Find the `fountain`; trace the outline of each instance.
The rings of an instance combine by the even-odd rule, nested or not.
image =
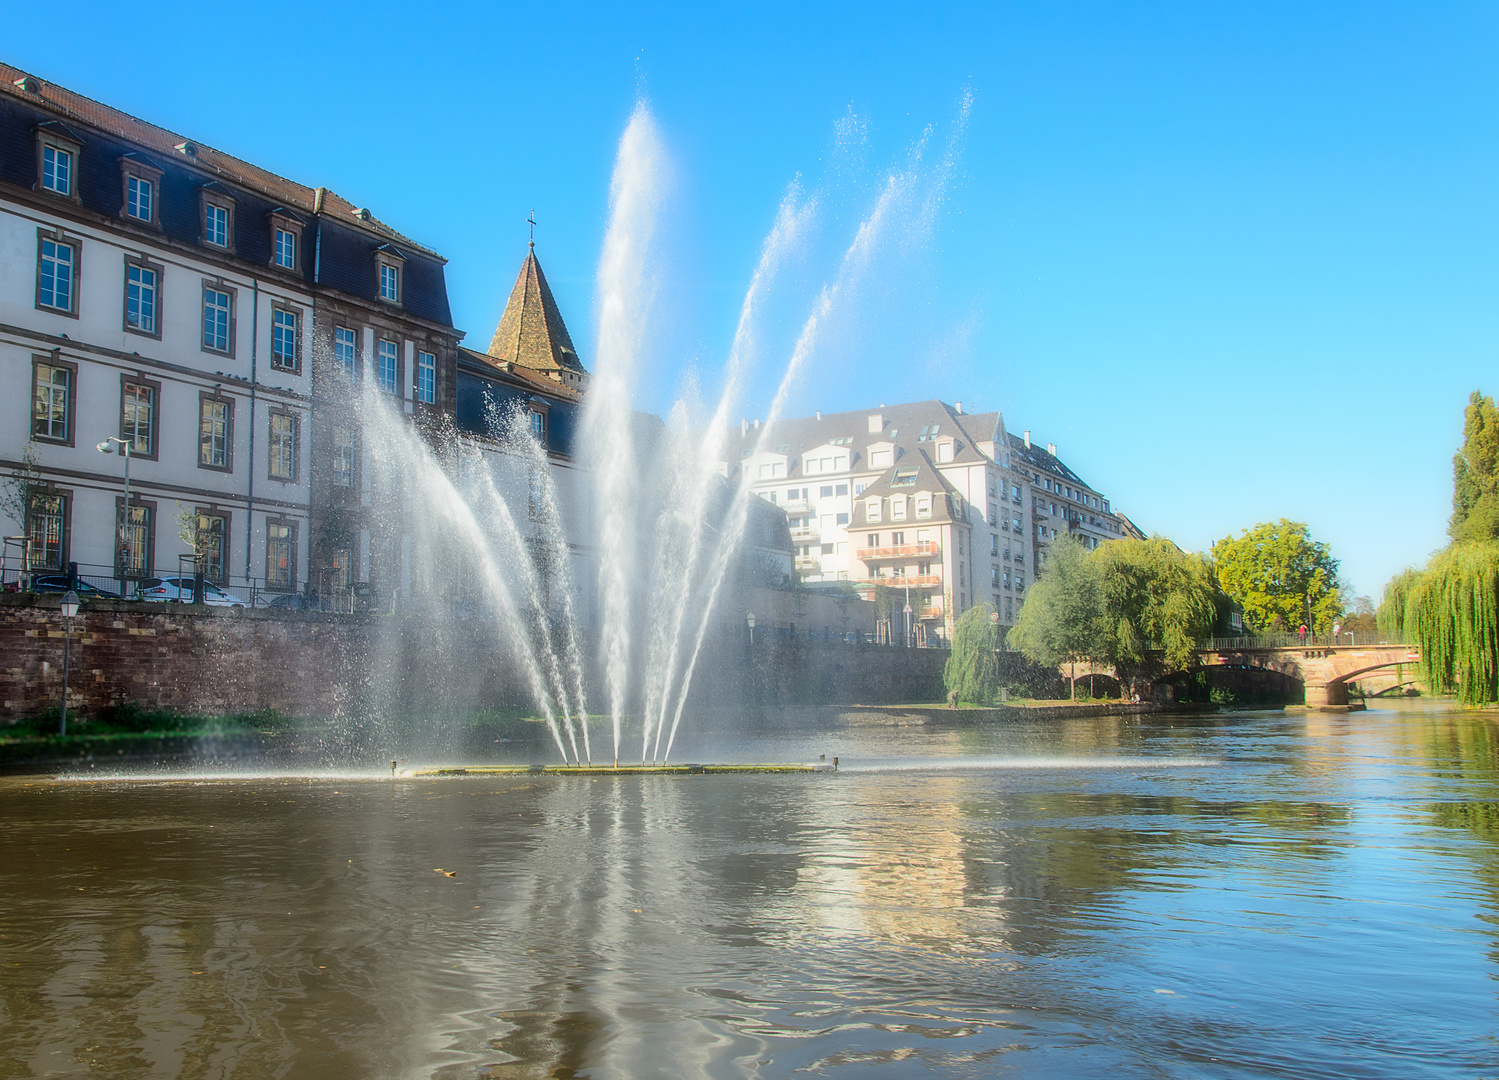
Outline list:
[[[375,466],[397,486],[415,563],[464,572],[477,591],[475,602],[490,614],[494,647],[513,659],[561,759],[560,771],[588,770],[601,748],[591,725],[589,686],[597,688],[595,707],[608,722],[608,767],[620,768],[627,717],[639,720],[639,769],[710,771],[715,767],[669,765],[704,644],[745,536],[753,498],[745,475],[725,478],[724,451],[730,419],[761,350],[758,337],[766,297],[789,258],[802,249],[818,216],[819,200],[793,181],[782,199],[745,292],[712,413],[698,417],[683,395],[662,425],[633,408],[658,284],[647,272],[663,196],[666,155],[653,118],[644,103],[636,105],[620,143],[610,195],[611,210],[596,281],[598,330],[594,373],[585,393],[579,445],[592,493],[591,543],[597,553],[594,626],[575,602],[568,529],[548,457],[522,409],[490,407],[488,447],[450,430],[419,434],[386,396],[368,388],[359,403]],[[928,231],[955,161],[956,135],[934,170],[921,165],[929,130],[902,168],[887,175],[827,284],[818,293],[781,374],[755,449],[766,449],[800,375],[836,309],[848,303],[896,225]]]

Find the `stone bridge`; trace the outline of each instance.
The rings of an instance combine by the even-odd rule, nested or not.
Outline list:
[[[1252,643],[1236,646],[1221,641],[1197,651],[1198,662],[1204,667],[1227,666],[1274,670],[1301,681],[1305,688],[1305,703],[1309,706],[1348,704],[1348,683],[1369,672],[1398,666],[1419,664],[1420,654],[1416,648],[1402,644],[1342,645],[1327,643],[1308,645],[1257,645]]]
[[[1419,664],[1419,649],[1400,643],[1363,644],[1339,644],[1324,637],[1302,643],[1290,634],[1273,639],[1239,638],[1215,639],[1196,650],[1196,662],[1203,667],[1230,667],[1276,671],[1303,683],[1307,706],[1342,705],[1348,704],[1348,684],[1373,671]],[[1081,661],[1073,667],[1061,665],[1064,676],[1074,674],[1079,681],[1090,675],[1114,675],[1112,667]],[[1158,675],[1164,671],[1164,658],[1161,650],[1151,650],[1148,654]]]

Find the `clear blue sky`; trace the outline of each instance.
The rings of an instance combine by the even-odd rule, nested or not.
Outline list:
[[[455,320],[483,348],[525,251],[525,214],[536,209],[538,250],[587,364],[592,352],[592,278],[604,228],[612,155],[638,93],[648,98],[670,153],[675,180],[661,252],[655,359],[668,377],[695,363],[709,382],[726,349],[761,238],[789,181],[798,175],[826,208],[797,271],[782,278],[769,345],[788,342],[884,170],[902,163],[928,123],[946,139],[965,90],[973,95],[958,171],[927,244],[890,245],[797,392],[795,410],[840,410],[932,396],[1003,410],[1012,429],[1030,428],[1141,525],[1195,549],[1263,519],[1300,518],[1332,545],[1355,589],[1376,595],[1389,574],[1439,548],[1450,507],[1450,467],[1469,390],[1495,391],[1499,6],[1476,3],[1090,3],[686,5],[218,6],[160,4],[134,16],[86,0],[61,15],[34,5],[7,11],[3,55],[11,63],[307,183],[328,185],[447,256]],[[638,404],[664,410],[676,378],[653,379]],[[763,410],[772,383],[769,359],[743,412]]]

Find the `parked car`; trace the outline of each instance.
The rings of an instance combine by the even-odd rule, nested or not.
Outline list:
[[[138,584],[135,595],[136,599],[150,601],[174,601],[184,603],[195,602],[194,579],[190,577],[178,577],[160,578],[153,577],[142,579]],[[225,592],[211,582],[204,581],[204,604],[211,606],[226,606],[243,609],[247,604],[246,600]]]
[[[69,579],[65,574],[34,575],[31,580],[31,592],[65,592],[69,587]],[[119,593],[99,588],[79,578],[74,586],[76,592],[81,600],[100,599],[120,599]]]

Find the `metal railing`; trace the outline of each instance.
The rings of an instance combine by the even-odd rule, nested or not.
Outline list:
[[[939,543],[934,541],[920,541],[915,543],[895,546],[864,548],[857,549],[856,558],[860,560],[875,560],[891,558],[920,557],[933,557],[939,555],[941,550]]]
[[[1375,631],[1356,631],[1344,630],[1336,635],[1287,633],[1253,634],[1208,638],[1198,648],[1205,651],[1229,651],[1259,649],[1408,646],[1403,634],[1386,635]],[[1162,646],[1152,643],[1156,649]]]
[[[179,568],[157,567],[146,573],[132,570],[124,575],[123,590],[120,572],[116,567],[98,564],[76,563],[77,580],[104,594],[104,598],[131,600],[149,599],[136,595],[140,583],[149,578],[175,578],[183,581],[190,591],[194,571],[192,558],[188,555]],[[307,596],[307,590],[267,584],[266,578],[226,574],[221,576],[205,575],[206,580],[228,595],[250,607],[267,607],[278,598],[294,595]],[[0,566],[0,591],[12,592],[35,591],[54,592],[56,588],[36,589],[33,582],[39,578],[55,579],[69,575],[69,566],[25,568],[17,559],[6,559]],[[325,605],[323,610],[337,610]]]

